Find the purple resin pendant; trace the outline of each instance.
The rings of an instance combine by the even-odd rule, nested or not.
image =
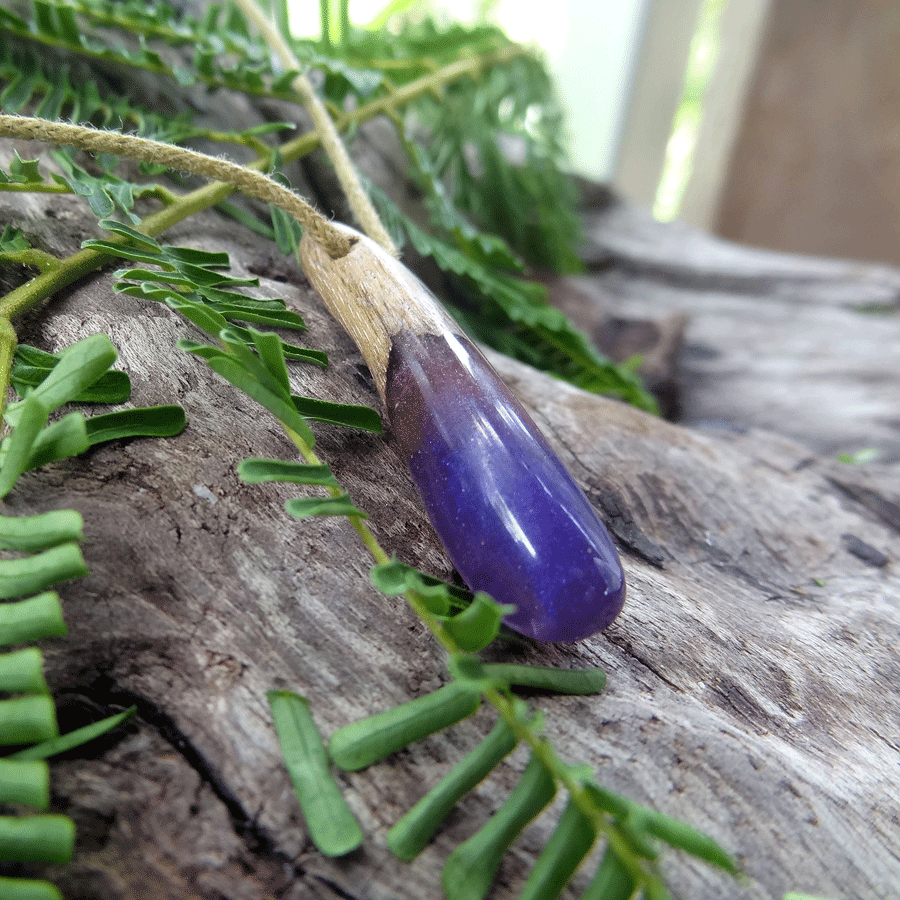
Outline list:
[[[387,371],[385,398],[390,425],[421,495],[426,511],[457,569],[471,589],[487,591],[499,602],[516,604],[517,610],[505,623],[521,633],[543,641],[581,640],[610,624],[622,608],[626,591],[621,564],[604,524],[527,413],[475,347],[461,336],[401,333],[394,336]]]
[[[518,607],[505,621],[518,632],[542,641],[571,641],[586,637],[610,625],[626,599],[624,577],[618,556],[604,524],[530,417],[472,343],[463,337],[428,289],[395,259],[363,235],[341,226],[356,241],[349,252],[335,260],[307,234],[299,245],[304,269],[330,310],[361,349],[381,395],[399,448],[417,485],[426,510],[453,563],[471,589],[485,591],[501,603]]]

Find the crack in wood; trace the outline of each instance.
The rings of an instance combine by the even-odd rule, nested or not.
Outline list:
[[[594,489],[589,494],[591,500],[601,507],[604,519],[609,529],[624,548],[657,569],[663,569],[667,554],[663,548],[648,538],[637,523],[631,513],[618,496],[611,492]]]
[[[886,497],[873,489],[851,482],[828,476],[827,481],[844,495],[861,505],[870,512],[881,522],[900,535],[900,504]]]
[[[679,693],[683,693],[683,688],[669,678],[656,666],[644,656],[637,652],[631,642],[616,635],[609,633],[606,636],[609,642],[620,649],[624,654],[634,660],[644,668],[655,676],[673,690]]]
[[[277,844],[264,828],[248,812],[215,766],[179,727],[171,716],[150,700],[117,684],[109,675],[101,675],[80,693],[104,707],[126,708],[134,705],[137,709],[137,717],[150,726],[178,753],[226,808],[235,833],[243,840],[249,851],[257,855],[270,857],[291,867],[297,877],[307,874]]]

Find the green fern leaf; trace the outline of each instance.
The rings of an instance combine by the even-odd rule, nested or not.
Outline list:
[[[595,829],[571,797],[551,837],[539,855],[519,896],[519,900],[557,900],[593,846],[597,836]]]
[[[368,518],[367,514],[355,506],[347,493],[337,496],[325,498],[293,498],[285,502],[285,510],[295,518],[302,519],[318,516],[351,516],[359,518]]]
[[[633,896],[637,886],[631,874],[622,862],[608,846],[595,876],[582,896],[580,900],[630,900]]]
[[[387,839],[388,846],[395,855],[406,861],[410,861],[423,851],[442,822],[453,807],[491,773],[501,760],[515,748],[517,739],[502,720],[479,745],[458,763],[400,820],[389,831]]]
[[[44,638],[64,635],[67,629],[63,618],[59,596],[55,592],[47,591],[36,596],[13,602],[0,604],[0,647],[14,645]]]
[[[552,800],[557,790],[553,777],[536,757],[532,756],[520,780],[503,805],[479,831],[450,854],[442,872],[442,885],[448,900],[481,900],[486,896],[503,856],[508,848],[529,822],[539,814]]]
[[[81,747],[102,736],[130,720],[137,713],[137,707],[133,706],[121,712],[75,730],[32,745],[9,755],[8,759],[18,761],[43,760]]]
[[[237,470],[240,478],[247,483],[253,484],[276,481],[310,485],[324,485],[338,487],[338,483],[330,468],[326,465],[305,464],[289,461],[270,459],[250,458],[240,462]]]
[[[453,682],[433,692],[364,720],[343,727],[333,734],[329,743],[329,752],[332,759],[340,768],[353,771],[364,768],[405,747],[409,744],[452,725],[475,712],[481,704],[480,694]]]
[[[288,691],[269,691],[267,695],[284,757],[313,841],[322,852],[330,856],[344,855],[359,847],[363,839],[362,831],[330,774],[326,750],[312,719],[307,699]]]

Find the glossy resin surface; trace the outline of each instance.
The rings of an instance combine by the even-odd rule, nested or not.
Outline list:
[[[453,335],[419,335],[403,332],[393,338],[387,372],[385,397],[390,425],[416,483],[429,516],[460,574],[473,590],[485,590],[499,602],[515,604],[518,610],[505,621],[518,632],[543,641],[569,641],[583,638],[607,626],[621,610],[625,596],[624,575],[615,549],[604,524],[529,416],[480,353],[467,339]]]

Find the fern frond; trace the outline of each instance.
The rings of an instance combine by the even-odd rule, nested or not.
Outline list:
[[[210,4],[204,18],[179,17],[168,4],[157,4],[150,16],[136,4],[63,3],[52,0],[33,0],[24,18],[0,9],[0,31],[22,43],[30,43],[70,54],[75,58],[135,68],[170,79],[181,87],[200,82],[211,88],[225,88],[249,94],[290,100],[293,96],[284,73],[274,71],[266,45],[251,35],[244,18],[232,4]],[[168,52],[183,47],[191,47],[190,60],[185,54]]]
[[[7,14],[0,10],[0,80],[5,86],[0,94],[0,108],[9,113],[17,113],[27,108],[34,108],[36,115],[53,120],[64,117],[73,122],[92,123],[98,127],[131,128],[136,134],[176,142],[180,142],[201,132],[192,126],[189,112],[167,114],[143,107],[132,98],[107,91],[102,97],[95,80],[71,65],[48,59],[46,53],[8,28]]]
[[[657,405],[629,366],[614,363],[592,346],[586,336],[573,325],[562,312],[548,303],[546,288],[535,282],[525,280],[514,271],[516,259],[498,238],[478,233],[473,229],[464,232],[462,222],[455,225],[456,246],[424,230],[405,218],[383,192],[375,192],[373,196],[380,209],[388,212],[388,222],[402,230],[419,253],[432,258],[442,270],[462,278],[473,296],[469,309],[455,305],[452,312],[474,336],[504,353],[592,392],[614,396],[650,412],[658,412]],[[442,206],[445,224],[449,214]]]
[[[127,376],[108,371],[117,354],[106,337],[94,336],[57,355],[22,346],[13,367],[13,383],[28,395],[5,408],[4,419],[14,427],[0,448],[0,497],[8,494],[23,471],[77,453],[98,442],[145,433],[177,433],[185,426],[181,407],[111,413],[85,421],[80,413],[72,413],[47,426],[48,415],[71,400],[85,401],[114,399],[117,403],[131,394]],[[0,614],[0,648],[65,634],[59,597],[51,588],[88,573],[79,546],[83,531],[81,515],[72,510],[60,510],[32,516],[0,517],[0,550],[20,554],[0,559]],[[33,648],[0,655],[0,692],[19,695],[0,702],[0,745],[33,744],[0,760],[0,804],[23,803],[41,812],[49,806],[49,772],[45,758],[83,744],[119,725],[134,713],[134,709],[59,737],[54,705],[43,676],[41,653]],[[66,815],[40,814],[23,816],[0,816],[0,862],[67,862],[72,858],[76,826]],[[0,894],[13,900],[62,897],[58,890],[46,881],[22,878],[0,878]]]

